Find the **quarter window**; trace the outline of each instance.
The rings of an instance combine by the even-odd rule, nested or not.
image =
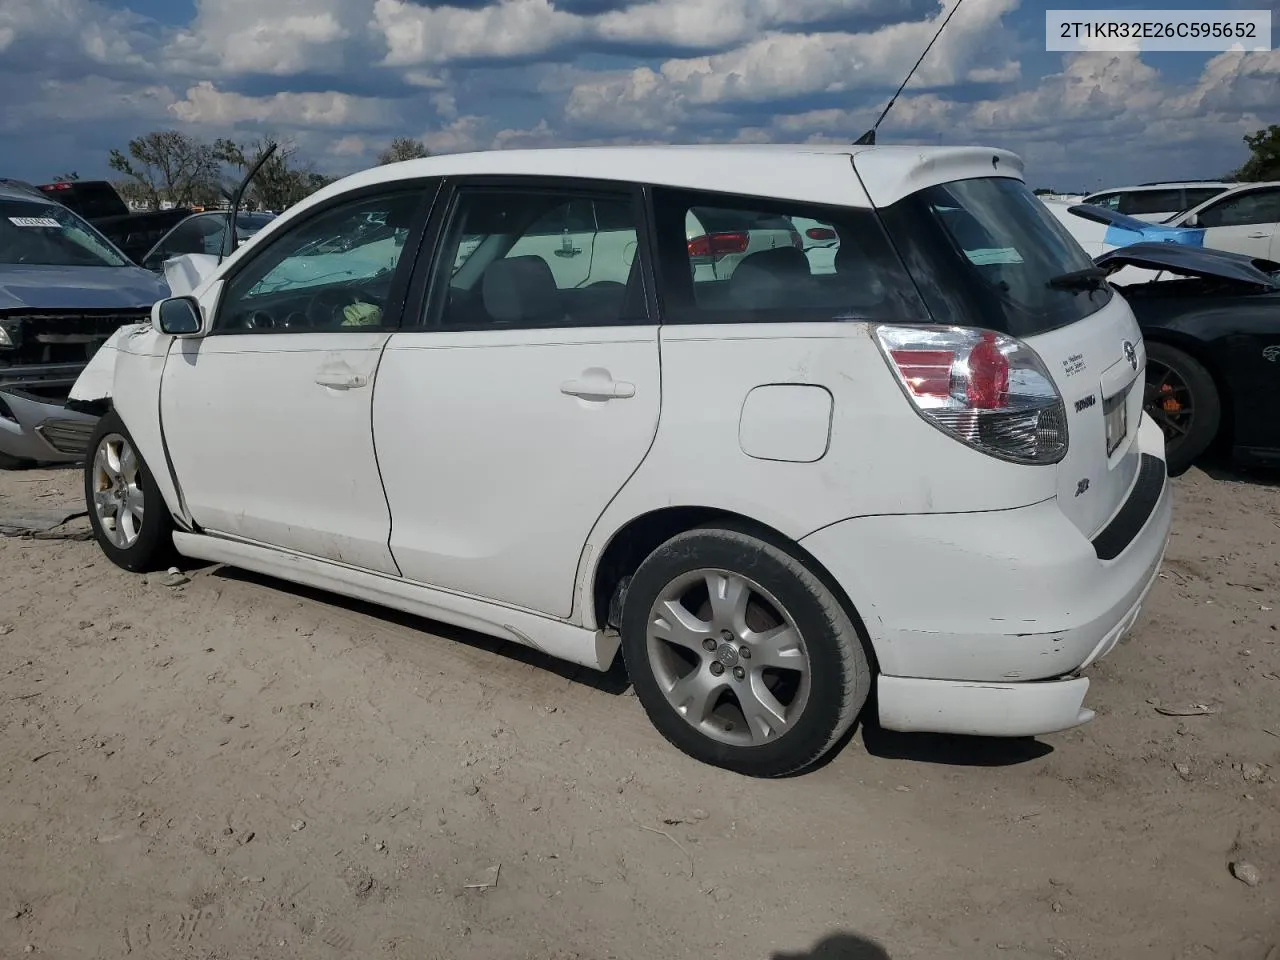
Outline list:
[[[819,206],[771,199],[656,189],[654,199],[662,272],[662,294],[666,320],[689,323],[812,320],[884,320],[921,319],[926,311],[873,211]]]
[[[399,318],[390,315],[392,289],[423,195],[419,190],[362,198],[337,206],[285,229],[230,279],[220,307],[217,329],[227,331],[257,331],[364,330],[394,326]]]
[[[453,329],[525,328],[566,325],[591,326],[647,321],[647,315],[639,266],[636,205],[630,192],[613,195],[571,195],[560,191],[462,187],[457,194],[443,248],[443,261],[451,265],[448,287],[440,307],[440,325]]]

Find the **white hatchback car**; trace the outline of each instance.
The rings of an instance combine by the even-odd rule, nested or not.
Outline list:
[[[1020,159],[999,149],[808,146],[581,148],[442,156],[371,169],[329,186],[272,222],[187,295],[159,302],[149,325],[124,331],[96,356],[75,394],[102,410],[84,475],[90,517],[104,553],[127,570],[154,568],[177,554],[237,566],[481,631],[603,671],[621,651],[639,699],[660,733],[693,757],[751,775],[780,776],[811,766],[849,731],[875,686],[879,722],[893,730],[1029,737],[1087,722],[1085,670],[1132,626],[1161,561],[1171,524],[1162,432],[1142,414],[1143,339],[1127,305],[1023,182]],[[698,270],[687,227],[691,210],[709,228],[720,210],[738,221],[828,224],[839,240],[828,272],[814,273],[803,249],[786,242],[743,255],[727,279]],[[366,256],[361,238],[386,246],[373,221],[399,237],[392,255]],[[621,281],[613,259],[630,244],[634,254]],[[597,249],[607,251],[608,271],[590,265]],[[321,249],[325,270],[306,268]]]

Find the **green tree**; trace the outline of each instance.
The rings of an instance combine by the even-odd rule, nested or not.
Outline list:
[[[299,159],[296,145],[282,142],[276,151],[261,168],[246,193],[246,199],[256,208],[281,211],[298,202],[332,181],[329,177],[315,171],[310,164]],[[263,137],[247,144],[239,144],[229,140],[217,140],[212,148],[221,161],[237,169],[241,177],[254,166],[272,142],[278,142],[270,137]]]
[[[81,180],[79,173],[73,171],[66,173],[60,174],[54,177],[52,182],[57,183],[68,183]]]
[[[214,147],[179,131],[154,131],[130,141],[125,152],[112,149],[108,164],[137,186],[136,194],[153,209],[158,209],[165,200],[181,207],[217,198],[221,161]]]
[[[1266,128],[1244,136],[1243,140],[1250,152],[1250,157],[1234,175],[1234,179],[1245,182],[1280,180],[1280,125],[1273,124]]]
[[[407,137],[395,137],[388,148],[378,155],[377,165],[385,165],[408,160],[425,158],[430,156],[430,151],[421,140]]]

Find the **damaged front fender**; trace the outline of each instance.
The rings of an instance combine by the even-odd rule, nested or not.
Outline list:
[[[68,409],[100,416],[109,408],[112,395],[115,370],[120,344],[126,340],[150,330],[150,323],[128,325],[119,328],[104,342],[81,372],[69,393],[66,405]]]

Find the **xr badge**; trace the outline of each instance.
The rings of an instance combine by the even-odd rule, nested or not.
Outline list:
[[[1138,367],[1138,359],[1135,345],[1131,342],[1127,340],[1123,344],[1123,350],[1127,361],[1132,369],[1136,371]]]

